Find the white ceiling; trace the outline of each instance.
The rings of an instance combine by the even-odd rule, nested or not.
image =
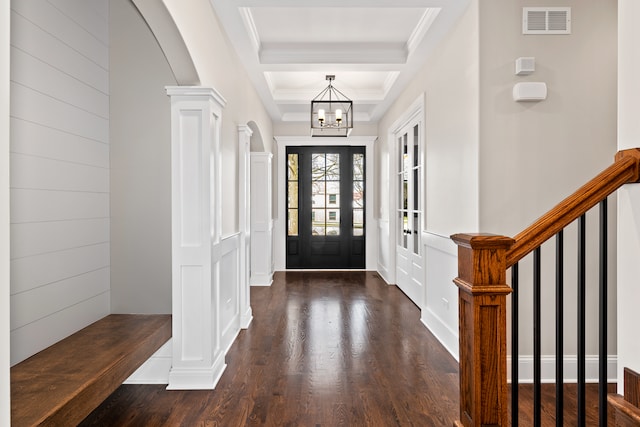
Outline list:
[[[377,122],[425,62],[429,54],[462,11],[469,0],[315,0],[210,0],[221,22],[247,70],[250,78],[274,121],[291,122],[309,121],[310,101],[329,83],[324,79],[327,74],[337,75],[333,85],[354,102],[354,122]]]

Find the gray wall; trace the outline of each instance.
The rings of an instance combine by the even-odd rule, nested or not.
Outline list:
[[[596,0],[554,2],[553,6],[572,6],[573,34],[563,36],[521,35],[522,6],[549,5],[542,1],[514,2],[510,0],[481,1],[471,0],[465,13],[411,84],[380,122],[379,158],[384,162],[394,146],[386,138],[389,127],[420,93],[425,93],[426,181],[426,231],[425,235],[426,277],[426,302],[422,309],[423,320],[455,355],[457,351],[457,301],[451,279],[457,275],[456,250],[447,237],[452,233],[480,231],[513,236],[612,162],[616,147],[616,3]],[[548,100],[538,103],[515,103],[511,94],[514,83],[527,80],[547,82],[549,90]],[[524,355],[531,351],[531,309],[522,308],[521,350]],[[536,73],[526,77],[514,76],[514,60],[521,56],[536,56]],[[566,350],[574,351],[575,303],[567,303]],[[610,292],[610,354],[615,354],[615,285]],[[544,354],[553,354],[552,316],[545,316]],[[590,317],[587,328],[590,335],[588,352],[593,355],[596,343],[594,317]],[[389,173],[382,162],[378,167],[378,188],[385,188]],[[553,313],[554,301],[551,293],[544,291],[545,311]],[[595,294],[590,280],[588,300],[590,313],[596,310]],[[574,271],[575,255],[567,251],[567,270]],[[382,192],[381,218],[388,217],[388,205]],[[530,286],[525,282],[523,300],[530,300]],[[610,256],[615,260],[615,237],[611,237]],[[567,288],[566,299],[575,301],[575,291]],[[590,267],[598,264],[591,261],[597,253],[589,248]],[[610,272],[610,283],[615,284],[616,275],[614,267]],[[615,217],[615,199],[610,205],[610,217]],[[572,239],[573,229],[568,232],[567,239]],[[448,309],[441,298],[451,303]]]
[[[53,0],[46,2],[34,0],[12,1],[11,27],[11,298],[11,364],[16,363],[109,313],[110,307],[109,280],[109,117],[108,2],[104,0]]]
[[[548,6],[548,2],[528,0],[525,4],[508,0],[498,0],[489,2],[480,2],[480,198],[480,231],[513,236],[612,163],[616,151],[617,15],[616,2],[593,0],[556,1],[552,6],[572,6],[572,35],[521,35],[522,6]],[[575,352],[576,282],[575,227],[570,227],[565,238],[567,247],[565,272],[566,352]],[[542,301],[546,315],[543,320],[543,354],[552,354],[554,350],[554,251],[552,242],[549,249],[543,248],[543,261],[549,265],[544,269]],[[527,319],[521,330],[521,349],[523,353],[532,352],[531,307],[523,301],[531,301],[531,260],[521,264],[522,318]],[[513,101],[511,92],[514,84],[523,81],[544,81],[548,87],[548,100],[538,103],[518,103]],[[597,313],[597,238],[593,237],[588,252],[587,313]],[[609,354],[616,354],[615,323],[615,268],[610,268],[610,327]],[[514,76],[514,60],[522,55],[536,57],[536,71],[528,76]],[[587,327],[590,337],[587,342],[587,354],[597,354],[597,315],[588,314]],[[610,257],[615,267],[615,225],[610,230]],[[588,223],[593,236],[597,236],[597,215],[589,215]],[[610,218],[615,219],[615,199],[611,204]]]
[[[136,8],[129,0],[111,0],[110,13],[111,26],[110,39],[110,96],[111,174],[111,305],[113,313],[171,313],[171,225],[170,100],[165,91],[165,86],[177,83],[156,40]]]

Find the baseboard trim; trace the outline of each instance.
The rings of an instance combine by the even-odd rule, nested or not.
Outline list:
[[[457,361],[459,361],[459,338],[457,333],[449,328],[447,324],[438,316],[429,309],[427,309],[422,311],[421,322],[436,338],[454,358]]]
[[[240,324],[240,328],[243,329],[247,329],[251,323],[253,319],[252,313],[252,309],[249,305],[249,307],[246,312],[241,315]]]
[[[541,383],[555,383],[555,366],[556,360],[555,356],[541,356]],[[519,356],[519,383],[533,383],[533,356]],[[599,357],[596,355],[588,355],[586,358],[585,375],[587,383],[597,383],[599,380]],[[564,383],[577,383],[577,357],[574,355],[566,355],[564,359],[563,367],[564,371]],[[608,382],[613,383],[617,382],[617,355],[610,355],[607,359],[607,364]],[[511,356],[507,356],[507,374],[508,382],[511,382]]]
[[[271,286],[271,285],[273,281],[273,273],[269,274],[267,273],[263,273],[265,274],[255,274],[251,276],[250,281],[250,286]]]
[[[172,340],[170,339],[159,349],[142,365],[128,378],[124,382],[123,384],[169,384],[169,373],[171,369],[172,361]]]
[[[388,271],[386,267],[378,263],[377,268],[377,272],[382,279],[389,285],[393,284],[393,281],[389,278],[390,276]]]
[[[225,355],[222,353],[213,364],[210,368],[172,368],[169,374],[169,383],[166,390],[193,390],[214,389],[225,370],[227,366],[224,362]]]

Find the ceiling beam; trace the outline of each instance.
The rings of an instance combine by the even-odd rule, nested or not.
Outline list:
[[[444,7],[452,2],[449,0],[376,0],[375,3],[370,0],[351,0],[347,2],[343,0],[323,0],[321,3],[316,0],[237,0],[232,3],[237,7],[307,7],[322,8],[326,7],[333,8],[370,8],[374,7],[379,8],[403,8]]]
[[[385,64],[403,64],[407,62],[408,51],[405,43],[262,43],[259,54],[260,64]]]

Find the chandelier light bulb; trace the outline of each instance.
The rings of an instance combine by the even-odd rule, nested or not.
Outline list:
[[[322,124],[325,120],[325,110],[323,109],[319,109],[318,112],[318,121]]]
[[[340,123],[342,120],[342,110],[340,109],[336,109],[335,115],[335,119],[337,123]]]

